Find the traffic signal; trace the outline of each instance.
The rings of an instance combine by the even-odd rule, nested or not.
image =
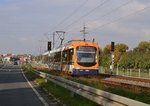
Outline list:
[[[115,42],[111,42],[111,51],[114,51],[115,47]]]
[[[48,51],[52,50],[51,49],[51,41],[48,41]]]

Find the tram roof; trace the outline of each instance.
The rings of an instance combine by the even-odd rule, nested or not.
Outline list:
[[[65,44],[61,47],[63,48],[59,47],[50,51],[48,51],[42,54],[43,55],[48,55],[52,53],[53,53],[57,52],[67,49],[65,48],[70,49],[74,47],[70,46],[69,45],[74,42],[93,42],[89,40],[71,40],[69,41]],[[96,42],[95,41],[95,43],[96,43]]]

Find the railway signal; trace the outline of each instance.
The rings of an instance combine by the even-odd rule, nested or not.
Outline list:
[[[51,41],[48,41],[48,51],[51,51]]]
[[[111,42],[111,51],[114,52],[115,48],[115,42]]]
[[[115,46],[115,42],[111,42],[111,57],[112,61],[110,69],[111,69],[111,74],[113,74],[114,66],[114,58],[115,58],[114,54]]]

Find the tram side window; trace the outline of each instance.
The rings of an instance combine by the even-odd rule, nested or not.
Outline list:
[[[63,60],[63,62],[67,62],[67,50],[64,50],[62,54]]]
[[[68,61],[71,65],[73,61],[73,59],[74,50],[73,49],[69,49],[68,52]]]
[[[64,50],[62,54],[62,58],[64,63],[66,63],[66,64],[72,64],[73,61],[73,53],[74,52],[73,49]],[[60,55],[59,57],[61,57]],[[58,57],[55,57],[58,58]],[[61,54],[60,54],[61,55]]]
[[[60,62],[61,52],[56,52],[54,56],[54,61],[56,62]]]

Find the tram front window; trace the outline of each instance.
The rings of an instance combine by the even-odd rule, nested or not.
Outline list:
[[[83,46],[79,46],[79,48],[78,46],[76,50],[77,58],[77,62],[79,65],[86,66],[92,66],[96,64],[96,48],[95,47]]]

